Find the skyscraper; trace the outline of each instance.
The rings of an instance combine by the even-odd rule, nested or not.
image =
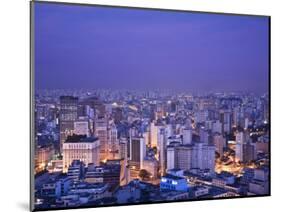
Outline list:
[[[220,155],[221,157],[223,154],[223,148],[225,147],[226,143],[225,139],[224,138],[221,134],[217,133],[215,133],[213,137],[213,142],[216,149],[216,150]]]
[[[72,134],[74,130],[74,122],[77,118],[78,114],[78,99],[77,97],[69,96],[61,96],[60,99],[60,115],[59,119],[60,127],[60,152],[62,152],[62,147],[67,137],[67,136],[72,135]]]
[[[166,170],[166,153],[167,155],[166,146],[166,136],[165,129],[161,129],[163,130],[160,130],[158,140],[158,145],[159,157],[160,173],[162,175],[164,175]]]
[[[96,135],[99,139],[100,141],[100,158],[101,160],[105,160],[107,159],[108,141],[108,123],[107,119],[103,118],[97,118],[95,121],[95,137]]]
[[[130,139],[130,159],[131,161],[140,163],[140,167],[142,167],[143,160],[146,154],[146,148],[144,138],[140,137],[135,137]]]
[[[192,130],[190,129],[187,128],[183,129],[183,144],[192,144]]]
[[[236,141],[235,150],[236,160],[239,161],[243,161],[243,146],[245,142],[245,134],[242,132],[237,132],[236,135]]]
[[[116,124],[112,124],[109,128],[108,133],[108,155],[108,159],[119,159],[119,152],[120,148],[119,143],[117,136],[117,129],[115,125]]]
[[[84,135],[88,136],[90,135],[89,122],[87,117],[79,117],[74,123],[74,134],[79,135]]]
[[[193,148],[192,155],[192,168],[207,169],[211,172],[209,173],[214,173],[215,163],[215,146],[202,143],[196,143]]]

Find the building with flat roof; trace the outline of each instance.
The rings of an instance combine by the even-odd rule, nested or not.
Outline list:
[[[187,182],[185,178],[172,175],[168,174],[162,177],[161,176],[160,186],[160,190],[166,190],[177,191],[181,191],[185,192],[189,189],[188,188]]]
[[[72,135],[74,136],[69,136],[66,140],[63,145],[63,171],[66,172],[69,166],[72,162],[74,160],[79,160],[83,162],[87,167],[89,163],[95,163],[93,164],[99,165],[100,159],[99,153],[100,143],[99,139],[96,137],[89,137],[78,135]]]

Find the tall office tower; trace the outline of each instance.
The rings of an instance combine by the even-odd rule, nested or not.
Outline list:
[[[95,119],[95,133],[93,134],[99,138],[100,142],[100,158],[101,160],[105,160],[107,159],[108,141],[108,122],[106,118]]]
[[[255,145],[254,145],[249,142],[247,142],[247,143],[243,145],[243,161],[245,162],[249,162],[257,158],[256,157]]]
[[[174,146],[170,145],[168,146],[167,147],[167,170],[174,169],[175,167],[175,150]]]
[[[158,135],[158,126],[154,124],[156,123],[152,122],[150,125],[150,143],[151,147],[157,147],[158,137],[157,139]]]
[[[227,111],[224,111],[224,132],[229,133],[231,132],[231,125],[232,127],[231,123],[232,123],[231,113],[228,109]]]
[[[239,111],[239,107],[235,107],[233,110],[233,125],[237,127],[239,124],[239,116],[240,112]]]
[[[166,113],[165,112],[164,106],[159,104],[156,106],[156,110],[155,115],[156,120],[160,119],[164,116],[165,116]]]
[[[98,118],[104,118],[105,116],[105,106],[102,102],[98,97],[91,97],[85,100],[85,104],[90,106],[90,107],[94,109],[95,116]]]
[[[167,138],[172,136],[173,134],[173,129],[172,124],[167,124],[165,128],[165,133]]]
[[[116,107],[118,108],[115,108],[113,112],[114,120],[115,123],[120,123],[120,122],[123,118],[123,112],[121,107]]]
[[[245,142],[245,134],[242,132],[237,132],[236,135],[236,141],[235,150],[236,160],[239,161],[243,161],[243,146]]]
[[[123,137],[121,137],[120,140],[120,149],[119,156],[120,154],[120,159],[123,159],[125,164],[126,165],[127,165],[128,153],[128,139]]]
[[[207,130],[203,128],[201,128],[200,127],[199,132],[200,141],[206,144],[209,144],[209,134]]]
[[[77,118],[78,110],[78,99],[77,97],[69,96],[61,96],[60,99],[60,115],[59,119],[60,131],[60,151],[62,154],[62,150],[63,144],[68,136],[73,134],[74,126],[74,122]]]
[[[144,158],[146,155],[146,148],[144,138],[140,137],[130,137],[130,156],[129,167],[130,171],[129,172],[130,179],[135,179],[139,177],[139,171],[143,168],[143,164]]]
[[[214,173],[215,165],[215,146],[202,143],[196,143],[193,148],[192,155],[192,168],[207,169],[213,174]]]
[[[145,142],[143,137],[134,137],[136,138],[131,138],[130,143],[130,159],[132,162],[136,162],[140,164],[140,168],[142,168],[144,158],[146,155],[146,147]]]
[[[78,135],[72,135],[74,136],[69,136],[66,140],[63,145],[63,171],[66,172],[69,166],[72,162],[74,160],[79,160],[83,162],[87,167],[89,163],[94,163],[95,165],[99,165],[100,158],[99,155],[100,142],[98,138],[96,137],[89,137]]]
[[[222,124],[222,132],[220,133],[229,133],[231,130],[231,122],[232,124],[231,117],[231,112],[228,110],[220,110],[219,113],[220,118],[219,119]]]
[[[223,150],[226,145],[226,141],[224,137],[220,134],[219,133],[215,133],[213,137],[213,143],[217,152],[221,155],[219,156],[223,156]]]
[[[247,130],[249,125],[249,118],[247,116],[245,119],[244,125],[244,129]]]
[[[184,128],[186,129],[183,129],[183,144],[192,144],[192,129],[188,128]]]
[[[166,169],[166,153],[167,155],[166,148],[166,136],[165,129],[161,129],[159,134],[158,141],[158,145],[159,157],[160,173],[162,177],[165,173]]]
[[[108,159],[119,159],[119,148],[120,150],[119,142],[117,136],[117,129],[115,125],[116,124],[112,124],[109,128],[108,133],[109,137],[108,138]]]
[[[175,168],[177,168],[186,171],[186,170],[190,170],[192,167],[192,153],[193,149],[192,145],[183,145],[175,147],[175,151],[176,157],[175,155],[176,161]]]
[[[269,109],[269,103],[267,98],[266,97],[263,101],[263,115],[264,121],[265,119],[268,123],[269,119],[269,111],[270,107]]]
[[[88,118],[86,117],[79,117],[78,120],[74,121],[74,134],[79,135],[86,135],[88,137],[90,135],[89,122]]]

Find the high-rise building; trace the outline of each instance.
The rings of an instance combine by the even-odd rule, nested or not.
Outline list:
[[[192,129],[185,128],[184,130],[183,128],[183,144],[192,144]]]
[[[79,135],[86,135],[88,137],[90,134],[89,126],[89,122],[87,117],[79,117],[78,120],[74,121],[74,134]]]
[[[222,133],[229,133],[231,129],[231,122],[232,124],[231,117],[231,112],[228,110],[220,110],[220,121],[222,124]]]
[[[139,170],[143,168],[143,164],[144,158],[146,155],[146,147],[145,142],[143,137],[130,137],[130,162],[129,160],[130,177],[131,179],[135,179],[139,177]]]
[[[150,143],[151,147],[157,147],[158,137],[158,126],[154,124],[156,123],[152,122],[150,125]]]
[[[215,146],[202,143],[196,143],[193,148],[192,155],[192,168],[207,169],[211,172],[209,173],[214,173],[215,165]]]
[[[243,162],[249,162],[257,158],[256,157],[255,145],[254,145],[249,142],[243,145]]]
[[[140,163],[140,167],[142,167],[142,165],[144,158],[146,155],[146,147],[145,142],[143,137],[135,137],[130,139],[130,160],[134,162],[138,162]]]
[[[63,171],[66,172],[69,166],[72,162],[74,160],[79,160],[83,162],[87,167],[89,163],[94,163],[95,165],[99,165],[100,159],[99,150],[100,146],[100,142],[98,138],[96,137],[90,137],[75,135],[71,136],[69,136],[66,140],[63,145]]]
[[[119,159],[119,152],[120,150],[119,141],[117,137],[117,129],[115,125],[116,124],[112,124],[109,128],[108,133],[108,147],[107,152],[108,150],[107,159]]]
[[[165,129],[161,129],[159,133],[158,140],[158,147],[159,157],[160,173],[162,175],[164,175],[166,170],[166,154],[167,156],[166,143],[167,143]]]
[[[260,167],[262,168],[255,169],[254,172],[254,177],[250,183],[249,184],[249,192],[252,193],[259,195],[262,195],[269,194],[269,172],[268,168],[264,167]]]
[[[180,169],[185,171],[193,168],[202,169],[202,170],[207,169],[211,172],[209,173],[214,173],[215,163],[215,147],[211,145],[209,145],[202,143],[196,143],[193,145],[171,145],[167,146],[167,170],[174,169]]]
[[[95,120],[95,137],[96,135],[99,139],[100,143],[100,160],[105,160],[107,159],[108,145],[108,122],[106,118],[99,118]]]
[[[175,147],[176,153],[175,160],[176,158],[176,163],[175,168],[177,168],[185,171],[186,170],[190,170],[192,167],[192,156],[193,146],[191,145],[183,145]]]
[[[215,147],[216,151],[220,154],[221,157],[223,154],[223,150],[226,145],[226,141],[224,137],[220,134],[219,133],[215,133],[213,137],[213,143]]]
[[[123,137],[121,137],[119,143],[120,141],[120,148],[119,155],[120,159],[124,159],[125,164],[127,165],[128,153],[128,139]]]
[[[243,161],[243,146],[245,142],[245,134],[242,132],[237,132],[236,135],[236,141],[235,150],[236,160],[239,161]]]
[[[114,122],[117,123],[119,123],[123,118],[123,112],[121,107],[116,107],[114,110],[113,114],[114,118]]]
[[[62,152],[62,148],[63,144],[68,136],[73,134],[74,128],[74,121],[76,121],[78,114],[78,99],[77,97],[69,96],[61,96],[60,99],[60,115],[59,119],[60,131],[60,152]]]
[[[209,135],[208,131],[204,128],[200,128],[199,131],[199,133],[200,141],[206,144],[209,144]]]

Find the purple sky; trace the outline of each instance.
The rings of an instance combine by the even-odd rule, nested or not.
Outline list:
[[[268,17],[240,16],[181,12],[173,12],[149,10],[101,7],[78,6],[57,4],[35,3],[35,82],[36,88],[44,89],[63,88],[156,89],[176,89],[194,92],[201,91],[235,91],[268,92]]]

